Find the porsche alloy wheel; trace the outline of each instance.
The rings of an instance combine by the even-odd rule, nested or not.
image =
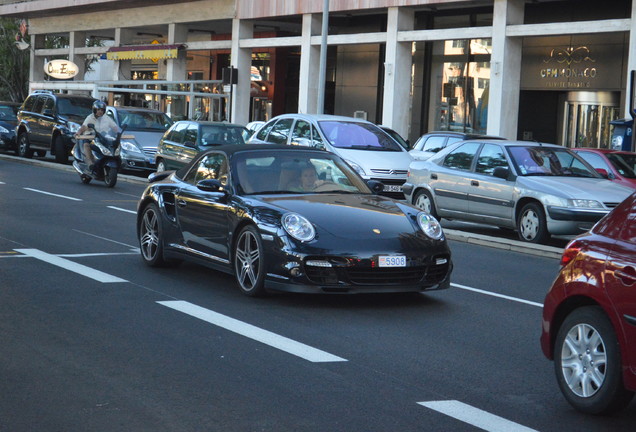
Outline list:
[[[262,243],[259,234],[254,226],[247,226],[240,232],[235,245],[234,256],[234,263],[235,277],[242,292],[249,296],[260,296],[265,293],[264,284],[265,269],[264,264]]]
[[[143,261],[148,265],[154,267],[164,266],[166,262],[163,257],[162,234],[162,230],[159,210],[156,204],[152,203],[145,208],[139,223],[138,232],[141,253]]]
[[[567,401],[577,410],[591,414],[604,414],[614,412],[626,406],[634,395],[623,388],[620,349],[611,323],[600,307],[584,307],[574,311],[567,317],[559,330],[555,343],[555,356],[554,363],[558,384]]]

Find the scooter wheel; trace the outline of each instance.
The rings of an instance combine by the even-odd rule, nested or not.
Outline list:
[[[80,180],[81,178],[82,183],[87,184],[91,182],[92,178],[86,175],[80,175]]]
[[[105,167],[105,173],[104,180],[106,185],[110,188],[114,187],[117,181],[117,170],[110,167]]]

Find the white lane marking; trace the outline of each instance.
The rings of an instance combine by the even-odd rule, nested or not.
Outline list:
[[[462,289],[488,295],[505,299],[538,307],[543,307],[543,304],[522,299],[505,295],[487,291],[462,285],[454,283],[451,283],[451,286]]]
[[[107,283],[128,282],[125,280],[117,277],[100,271],[54,255],[48,254],[42,251],[35,249],[15,249],[15,251],[65,269],[76,273],[103,283]]]
[[[107,238],[95,235],[95,234],[90,233],[74,229],[73,230],[73,231],[102,240],[128,247],[133,251],[139,252],[139,248],[138,247],[129,245],[125,243],[120,242]]]
[[[441,401],[418,402],[418,404],[459,420],[490,432],[537,432],[537,431],[474,407],[455,400]]]
[[[36,189],[28,188],[23,188],[23,189],[43,194],[53,196],[70,200],[78,201],[82,201],[82,199],[52,193]]]
[[[3,185],[7,183],[5,183],[0,181],[0,184],[4,184]]]
[[[185,301],[159,301],[157,303],[197,318],[230,331],[265,344],[312,362],[342,362],[347,360],[282,336],[210,310]]]
[[[119,211],[124,212],[135,214],[137,214],[137,212],[126,209],[121,208],[113,206],[107,206],[107,208],[108,208]]]

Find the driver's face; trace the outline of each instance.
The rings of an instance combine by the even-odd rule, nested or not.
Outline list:
[[[98,110],[97,108],[95,115],[96,117],[100,117],[104,115],[105,111],[104,109],[99,108]]]

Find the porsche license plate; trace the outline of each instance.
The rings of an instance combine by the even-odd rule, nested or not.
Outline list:
[[[406,267],[406,260],[405,256],[379,256],[379,260],[378,265],[380,267]]]
[[[402,192],[402,186],[400,185],[386,185],[385,183],[383,190],[385,192]]]

